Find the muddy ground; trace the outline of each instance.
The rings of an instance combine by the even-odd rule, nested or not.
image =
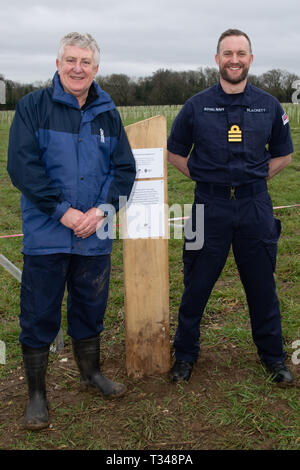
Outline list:
[[[214,417],[224,405],[225,396],[221,383],[233,385],[249,379],[249,370],[239,366],[240,350],[235,346],[219,345],[217,353],[209,347],[203,347],[189,383],[182,386],[171,384],[168,374],[136,380],[127,377],[125,367],[125,347],[122,343],[102,347],[102,371],[107,376],[125,383],[127,387],[127,393],[124,397],[113,400],[104,399],[93,392],[80,390],[78,373],[73,358],[70,344],[66,343],[62,354],[52,353],[47,374],[47,389],[51,423],[49,428],[38,433],[25,430],[23,424],[23,415],[27,392],[22,364],[8,376],[0,385],[0,449],[33,448],[48,449],[162,449],[240,449],[244,448],[261,449],[273,449],[280,446],[280,435],[277,442],[269,438],[260,425],[254,424],[252,428],[242,422],[215,421]],[[288,426],[291,409],[287,400],[279,397],[266,400],[264,412],[269,413],[281,411],[282,418]],[[249,365],[251,369],[257,370],[256,379],[261,386],[266,379],[254,351],[249,353]],[[298,381],[299,370],[294,366],[290,368]],[[218,356],[222,358],[222,367],[217,368]]]

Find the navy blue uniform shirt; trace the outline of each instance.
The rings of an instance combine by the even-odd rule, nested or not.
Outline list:
[[[227,94],[223,90],[219,83],[193,96],[187,101],[174,121],[168,141],[168,151],[186,157],[190,154],[188,165],[191,177],[195,181],[234,186],[251,183],[268,176],[268,162],[272,158],[288,155],[293,152],[293,147],[288,119],[278,100],[271,95],[248,83],[243,93],[235,94]]]

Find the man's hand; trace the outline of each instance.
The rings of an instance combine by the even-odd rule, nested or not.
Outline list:
[[[97,229],[101,226],[103,222],[105,217],[103,212],[99,208],[93,207],[86,212],[83,217],[76,226],[73,230],[76,236],[83,239],[87,238],[96,232]]]
[[[168,151],[168,161],[173,165],[181,172],[186,176],[189,178],[191,178],[189,170],[187,164],[189,159],[176,154],[174,154]]]
[[[74,228],[82,222],[85,217],[85,214],[81,211],[78,210],[71,207],[65,212],[65,213],[61,219],[60,220],[61,223],[68,228],[74,230]]]
[[[288,155],[274,158],[269,161],[269,168],[267,180],[271,179],[274,176],[284,169],[291,161],[292,160],[291,155],[291,154]]]

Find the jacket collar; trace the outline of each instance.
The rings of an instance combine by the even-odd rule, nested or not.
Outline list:
[[[91,112],[93,117],[97,114],[113,109],[116,107],[109,94],[102,90],[96,81],[93,81],[93,86],[95,91],[97,95],[94,100],[85,107],[85,114],[89,115]],[[58,72],[56,71],[52,81],[53,90],[52,99],[57,102],[59,102],[71,107],[79,109],[79,105],[76,97],[64,91]]]
[[[239,96],[235,102],[236,105],[246,106],[250,106],[251,104],[251,85],[250,85],[247,80],[246,86],[243,92],[239,94]],[[228,94],[224,92],[224,91],[219,81],[217,85],[216,84],[218,95],[218,96],[221,100],[223,105],[228,105]]]

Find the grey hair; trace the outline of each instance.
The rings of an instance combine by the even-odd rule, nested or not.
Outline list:
[[[72,46],[76,46],[82,48],[89,48],[94,52],[94,57],[95,65],[98,66],[100,61],[100,49],[96,41],[89,33],[85,33],[71,32],[64,36],[61,40],[59,44],[58,52],[57,57],[59,61],[61,61],[64,53],[64,48],[69,45]]]

